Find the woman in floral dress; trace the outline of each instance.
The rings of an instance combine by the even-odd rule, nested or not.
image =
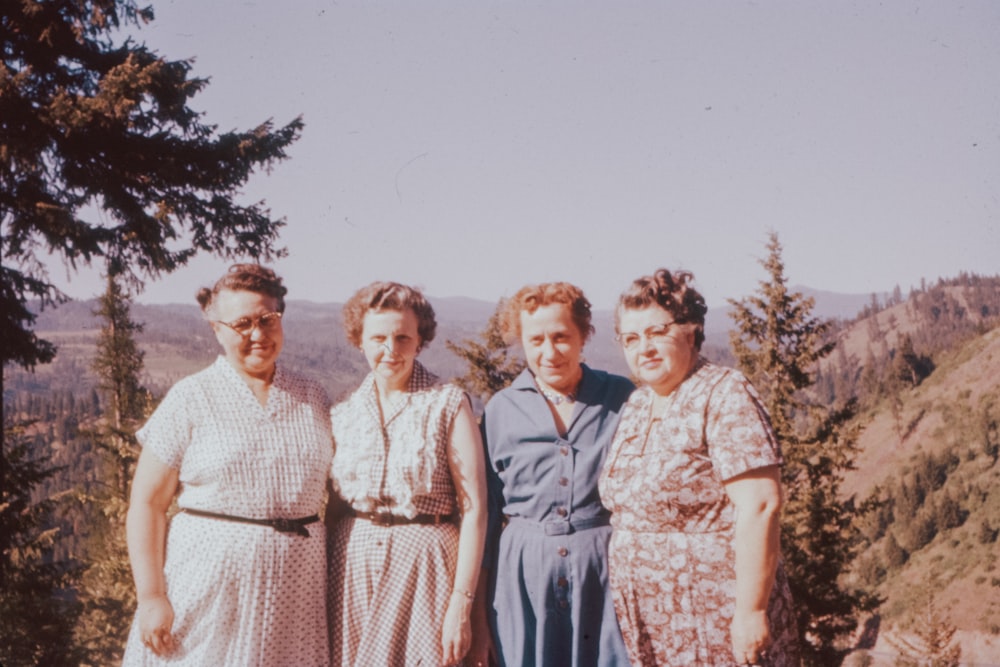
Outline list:
[[[328,605],[330,620],[331,666],[460,665],[472,642],[471,610],[481,562],[486,521],[485,486],[481,442],[468,399],[457,386],[441,382],[415,359],[433,338],[436,326],[432,307],[417,289],[391,282],[376,282],[358,291],[344,307],[344,326],[350,343],[361,349],[372,370],[354,393],[331,411],[335,450],[331,476],[332,492],[327,517],[330,528]]]
[[[320,587],[325,579],[325,529],[318,517],[332,453],[327,394],[318,384],[285,370],[276,363],[283,345],[284,285],[270,269],[253,264],[236,264],[214,286],[200,290],[198,300],[224,353],[211,366],[176,383],[137,435],[142,448],[134,477],[127,519],[127,539],[139,605],[125,651],[124,666],[170,666],[243,665],[261,667],[292,665],[326,666],[328,657],[325,600]],[[180,512],[168,519],[168,511],[175,498]]]
[[[780,556],[779,533],[781,452],[755,388],[737,371],[713,365],[700,356],[706,307],[702,296],[690,286],[691,273],[662,270],[639,279],[621,296],[616,313],[617,336],[633,375],[645,385],[633,394],[625,408],[600,480],[601,497],[613,513],[610,555],[611,584],[617,613],[632,664],[640,667],[687,665],[760,665],[789,666],[799,664],[793,608]]]

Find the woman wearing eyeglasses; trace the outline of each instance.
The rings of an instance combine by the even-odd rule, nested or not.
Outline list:
[[[436,667],[461,664],[472,642],[471,610],[482,557],[486,517],[482,445],[468,399],[458,386],[440,381],[416,359],[436,334],[434,310],[419,290],[393,282],[375,282],[358,291],[344,306],[344,328],[350,343],[360,349],[372,370],[354,393],[332,410],[335,453],[331,471],[332,493],[327,512],[329,531],[329,610],[331,634],[331,665],[350,667],[424,665]]]
[[[488,539],[489,618],[500,665],[508,667],[620,667],[628,662],[608,588],[607,547],[611,532],[608,511],[598,493],[597,480],[622,408],[634,385],[626,378],[591,369],[582,362],[583,347],[593,333],[590,304],[578,286],[560,282],[525,286],[508,301],[502,322],[506,340],[521,343],[528,366],[509,387],[495,394],[486,407],[483,421],[488,454],[487,469],[490,516]]]
[[[703,297],[691,286],[692,274],[662,270],[638,279],[621,295],[616,312],[617,335],[632,373],[643,384],[626,405],[600,480],[601,497],[612,512],[613,534],[610,551],[611,585],[619,620],[632,665],[639,667],[679,665],[799,665],[793,607],[780,556],[779,533],[781,452],[757,392],[740,372],[714,365],[700,356],[706,307]]]
[[[139,606],[125,652],[124,665],[328,665],[327,620],[323,584],[325,577],[325,529],[317,514],[321,506],[332,454],[328,399],[322,387],[277,365],[283,342],[282,318],[286,288],[272,270],[255,264],[236,264],[213,286],[199,291],[197,299],[223,351],[213,365],[175,384],[136,436],[142,447],[133,481],[127,520],[127,539]],[[175,499],[180,512],[168,519],[168,510]]]

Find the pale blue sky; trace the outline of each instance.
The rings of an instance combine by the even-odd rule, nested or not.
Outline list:
[[[246,198],[266,198],[274,213],[288,218],[282,237],[290,256],[277,264],[295,300],[341,301],[372,279],[394,279],[422,286],[433,297],[464,295],[493,301],[529,282],[565,279],[580,284],[598,307],[608,307],[631,279],[661,266],[691,269],[712,307],[755,290],[768,229],[780,233],[790,282],[838,292],[881,292],[967,271],[995,275],[1000,269],[1000,10],[999,2],[591,2],[541,2],[304,0],[243,2],[224,0],[152,0],[157,19],[136,37],[171,59],[195,57],[194,73],[212,82],[193,102],[219,130],[246,129],[272,116],[280,124],[302,113],[307,127],[285,163],[248,183]],[[222,273],[226,264],[212,258],[149,285],[140,302],[193,302],[193,292]],[[83,274],[67,291],[85,299],[101,291],[98,281]]]

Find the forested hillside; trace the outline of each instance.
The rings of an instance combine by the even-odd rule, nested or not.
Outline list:
[[[834,401],[850,392],[860,399],[857,468],[845,478],[844,495],[870,507],[861,525],[865,543],[854,566],[853,580],[883,598],[878,615],[868,619],[861,645],[873,650],[856,654],[881,664],[891,665],[901,642],[914,641],[915,631],[954,627],[953,644],[961,647],[963,664],[1000,664],[1000,572],[997,568],[1000,509],[1000,280],[973,276],[961,276],[883,303],[875,302],[838,333],[838,347],[824,368],[817,387]]]

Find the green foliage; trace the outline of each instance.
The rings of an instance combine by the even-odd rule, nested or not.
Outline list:
[[[248,131],[219,134],[187,105],[208,81],[189,77],[191,62],[168,60],[129,39],[116,43],[120,31],[152,21],[153,11],[130,0],[51,0],[47,2],[5,2],[2,18],[2,62],[0,68],[0,201],[3,251],[0,336],[4,343],[1,360],[27,367],[51,360],[54,347],[33,334],[34,315],[27,309],[28,299],[39,299],[43,307],[62,301],[62,296],[50,283],[41,261],[51,252],[72,269],[99,259],[111,274],[138,288],[144,280],[180,268],[200,251],[231,259],[245,255],[267,259],[283,254],[275,245],[282,222],[271,218],[263,203],[241,206],[232,201],[253,172],[286,158],[285,149],[300,135],[301,118],[275,130],[269,120]]]
[[[37,490],[55,471],[40,460],[29,458],[31,440],[26,430],[33,424],[4,422],[3,444],[7,470],[5,482],[0,492],[0,586],[0,663],[8,667],[35,665],[76,665],[82,657],[72,643],[72,628],[79,610],[70,593],[79,576],[75,564],[54,558],[55,547],[61,538],[59,530],[50,527],[59,499],[51,496],[35,499]]]
[[[479,334],[480,341],[467,338],[460,343],[456,343],[450,340],[446,342],[447,348],[465,362],[468,370],[465,375],[456,378],[456,382],[472,395],[485,404],[492,395],[511,384],[524,368],[524,362],[512,354],[502,335],[501,318],[505,302],[501,299],[486,326]]]
[[[143,355],[139,350],[134,336],[143,329],[131,319],[131,302],[113,277],[109,277],[97,313],[103,320],[93,367],[98,379],[98,386],[105,397],[105,413],[98,427],[87,433],[101,453],[102,464],[99,478],[78,490],[76,497],[85,510],[88,522],[88,538],[85,548],[86,569],[79,586],[79,595],[83,608],[75,633],[78,645],[87,653],[90,664],[112,664],[120,661],[136,604],[125,538],[125,519],[128,497],[128,485],[134,471],[139,449],[134,434],[148,413],[149,395],[138,380],[143,369]]]
[[[730,333],[731,346],[741,369],[760,391],[777,433],[787,437],[797,432],[793,421],[806,409],[800,392],[813,384],[817,363],[834,349],[835,344],[826,340],[832,324],[811,316],[814,300],[788,290],[781,253],[782,249],[776,234],[772,233],[767,245],[768,257],[760,262],[768,274],[768,280],[760,281],[758,294],[739,300],[729,300],[736,329]]]
[[[938,356],[989,330],[1000,317],[1000,277],[963,273],[958,276],[913,290],[906,301],[895,293],[883,306],[873,294],[872,302],[848,326],[857,331],[864,329],[867,335],[866,351],[859,359],[840,353],[824,364],[823,375],[833,379],[825,389],[824,398],[831,403],[841,403],[852,397],[858,397],[861,411],[875,409],[885,400],[892,408],[898,409],[902,393],[919,385],[935,371],[938,365]],[[898,423],[897,434],[904,438],[908,435],[904,424]],[[890,332],[898,332],[896,339],[889,336]],[[886,309],[892,309],[888,315],[883,314]]]
[[[838,645],[857,626],[856,613],[874,608],[878,601],[860,590],[846,588],[842,583],[863,540],[854,520],[862,514],[852,501],[843,501],[840,490],[845,472],[853,468],[856,433],[851,421],[856,409],[852,401],[833,411],[810,401],[807,391],[812,385],[817,364],[836,347],[827,340],[831,324],[811,316],[813,301],[787,289],[778,236],[772,232],[767,247],[770,254],[761,262],[769,277],[760,283],[757,295],[731,302],[737,330],[731,333],[731,344],[741,369],[760,392],[783,447],[786,462],[782,472],[786,498],[782,527],[783,551],[798,615],[799,631],[806,663],[822,665],[839,664],[844,654]]]

